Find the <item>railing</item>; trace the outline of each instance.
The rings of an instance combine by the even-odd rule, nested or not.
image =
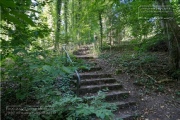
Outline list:
[[[80,76],[77,70],[75,70],[75,72],[77,77],[77,81],[76,88],[77,86],[76,90],[76,94],[79,95],[80,81],[81,81]],[[66,50],[66,46],[64,44],[62,47],[62,52],[65,52],[67,58],[70,62],[71,63],[73,64],[73,62],[70,57],[67,51]]]

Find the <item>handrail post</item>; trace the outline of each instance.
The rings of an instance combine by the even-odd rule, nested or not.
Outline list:
[[[75,70],[75,71],[77,78],[77,84],[76,88],[77,86],[76,93],[78,97],[79,95],[80,81],[81,81],[80,76],[77,70]],[[64,55],[68,58],[67,59],[69,59],[69,61],[69,62],[73,64],[73,62],[70,57],[67,51],[66,50],[66,44],[63,44],[62,47],[63,52],[64,51],[66,55]],[[67,63],[68,61],[68,60],[66,60]]]
[[[64,59],[64,58],[67,58],[66,52],[65,51],[66,50],[66,44],[62,44],[62,50],[63,50],[63,60],[65,64],[67,64],[67,59]],[[64,50],[65,49],[65,50]],[[65,53],[65,54],[64,54]]]
[[[64,54],[63,45],[61,49],[62,53],[61,52],[62,56],[63,59],[62,59],[64,63]]]

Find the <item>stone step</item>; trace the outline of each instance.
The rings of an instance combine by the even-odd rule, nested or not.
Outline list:
[[[105,92],[106,97],[105,98],[106,101],[114,101],[127,99],[129,96],[129,92],[125,91],[112,91],[108,92]],[[97,96],[97,93],[88,93],[84,95],[80,95],[83,97],[83,96],[86,97]]]
[[[114,84],[110,84],[96,85],[82,86],[81,85],[80,92],[81,96],[82,94],[91,93],[95,93],[99,91],[100,90],[106,89],[107,90],[120,90],[122,87],[122,85],[116,83]]]
[[[116,81],[116,79],[112,78],[100,78],[98,79],[89,79],[83,80],[81,81],[81,85],[95,85],[109,83],[115,83]]]
[[[129,97],[129,92],[125,91],[112,91],[106,94],[106,98],[104,98],[108,101],[120,100],[125,99]]]
[[[82,47],[77,50],[77,51],[81,51],[90,50],[90,48],[88,47]]]
[[[100,73],[81,73],[79,74],[81,79],[85,79],[98,78],[109,78],[113,75],[110,74]]]
[[[112,78],[112,74],[100,73],[102,72],[100,67],[96,67],[98,66],[99,62],[91,53],[90,55],[90,48],[86,46],[83,46],[78,50],[73,53],[76,55],[77,59],[84,59],[85,63],[94,64],[90,66],[97,66],[90,69],[91,70],[85,69],[80,70],[80,71],[85,73],[79,73],[81,80],[80,97],[90,97],[90,99],[93,99],[92,96],[97,96],[99,90],[104,91],[105,95],[105,100],[113,104],[116,104],[118,108],[117,111],[113,112],[115,113],[115,116],[113,120],[137,120],[137,117],[138,119],[140,115],[136,113],[137,111],[137,109],[136,102],[130,100],[132,99],[128,98],[130,93],[127,91],[119,91],[122,89],[122,85],[116,82],[116,79]]]
[[[98,71],[102,69],[101,67],[93,67],[89,69],[80,69],[81,72],[87,72]]]
[[[84,60],[86,63],[91,64],[94,66],[99,64],[98,63],[95,59],[96,59],[96,58],[92,59],[88,59]]]
[[[140,115],[138,114],[122,114],[120,115],[116,115],[114,119],[115,120],[142,120],[137,118],[140,118]]]
[[[76,58],[79,59],[94,59],[93,55],[76,55]]]
[[[136,105],[136,102],[134,101],[127,101],[123,102],[125,101],[119,102],[116,101],[112,102],[111,100],[111,103],[113,103],[117,105],[118,109],[122,109],[128,107],[135,105]]]
[[[73,54],[76,55],[86,55],[91,53],[88,51],[74,51]]]

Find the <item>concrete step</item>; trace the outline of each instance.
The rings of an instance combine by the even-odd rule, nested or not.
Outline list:
[[[118,108],[118,109],[122,109],[128,107],[135,105],[136,105],[136,102],[134,101],[123,101],[119,102],[115,101],[114,102],[110,102],[116,104]]]
[[[122,87],[122,85],[116,83],[114,84],[108,84],[96,85],[82,86],[81,85],[80,92],[81,96],[82,94],[91,93],[95,93],[99,91],[100,90],[106,89],[107,90],[120,90]]]
[[[97,96],[99,90],[104,91],[105,95],[105,100],[108,102],[116,104],[118,108],[117,111],[113,112],[115,113],[115,116],[113,120],[138,120],[140,114],[137,114],[137,109],[136,102],[130,100],[132,99],[129,96],[130,93],[127,91],[119,91],[122,89],[122,85],[116,82],[116,79],[112,78],[112,74],[101,73],[101,68],[96,66],[99,64],[98,59],[96,59],[92,54],[88,54],[90,53],[90,48],[86,46],[83,46],[78,50],[73,53],[76,54],[77,59],[84,59],[85,63],[94,64],[90,66],[95,66],[97,67],[93,67],[89,70],[87,69],[83,69],[80,71],[85,73],[80,73],[81,83],[80,93],[80,97],[90,97],[90,99],[93,99],[92,96]]]
[[[79,71],[83,72],[87,72],[98,71],[102,69],[101,67],[93,67],[89,69],[80,69]]]
[[[73,54],[76,55],[86,55],[91,53],[88,51],[74,51]]]
[[[129,97],[129,92],[125,91],[112,91],[106,94],[106,99],[105,97],[106,101],[110,101],[119,100],[125,99]]]
[[[108,91],[110,92],[105,92],[106,97],[105,98],[106,101],[115,101],[127,99],[129,96],[129,92],[125,91]],[[81,96],[84,97],[82,96],[86,97],[97,96],[97,93],[88,93],[84,95]]]
[[[140,118],[140,115],[138,114],[122,114],[120,115],[115,116],[114,120],[142,120],[137,118]]]
[[[88,47],[82,47],[77,50],[78,51],[83,51],[90,50],[90,48]]]
[[[77,59],[94,59],[94,56],[92,55],[75,55]]]
[[[92,65],[93,66],[97,66],[98,65],[98,61],[97,63],[96,58],[92,59],[85,59],[84,61],[87,63]]]
[[[115,83],[116,81],[116,79],[112,78],[101,78],[97,79],[90,79],[82,80],[81,83],[82,87],[84,85],[96,85],[108,83]]]
[[[98,78],[109,78],[113,75],[110,74],[100,73],[81,73],[79,74],[81,79],[85,79]]]

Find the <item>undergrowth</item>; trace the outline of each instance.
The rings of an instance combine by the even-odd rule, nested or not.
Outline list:
[[[118,51],[112,51],[114,52],[109,52],[102,54],[101,54],[100,58],[104,59],[113,66],[115,67],[114,75],[115,74],[127,73],[128,74],[135,79],[134,84],[138,85],[143,86],[148,89],[152,89],[156,91],[164,92],[165,90],[164,85],[166,85],[166,83],[173,82],[174,80],[170,74],[170,70],[168,66],[168,58],[167,58],[165,53],[153,53],[143,52],[129,51],[118,53]]]
[[[113,116],[112,112],[116,109],[115,105],[104,102],[104,94],[100,91],[97,97],[89,98],[81,98],[77,96],[72,89],[75,87],[74,82],[74,71],[82,67],[87,68],[82,61],[77,60],[73,58],[74,63],[72,64],[68,63],[63,57],[57,54],[47,51],[43,52],[33,52],[24,54],[24,53],[13,54],[1,61],[1,71],[2,75],[1,88],[2,94],[1,98],[2,108],[1,115],[4,120],[22,119],[39,120],[52,120],[67,120],[82,120],[94,118],[107,119],[111,119]]]
[[[138,49],[140,51],[149,51],[153,52],[157,51],[155,52],[159,51],[161,51],[165,52],[163,51],[167,52],[168,50],[168,46],[167,42],[168,44],[168,40],[167,36],[158,34],[154,36],[143,40],[140,45]]]

